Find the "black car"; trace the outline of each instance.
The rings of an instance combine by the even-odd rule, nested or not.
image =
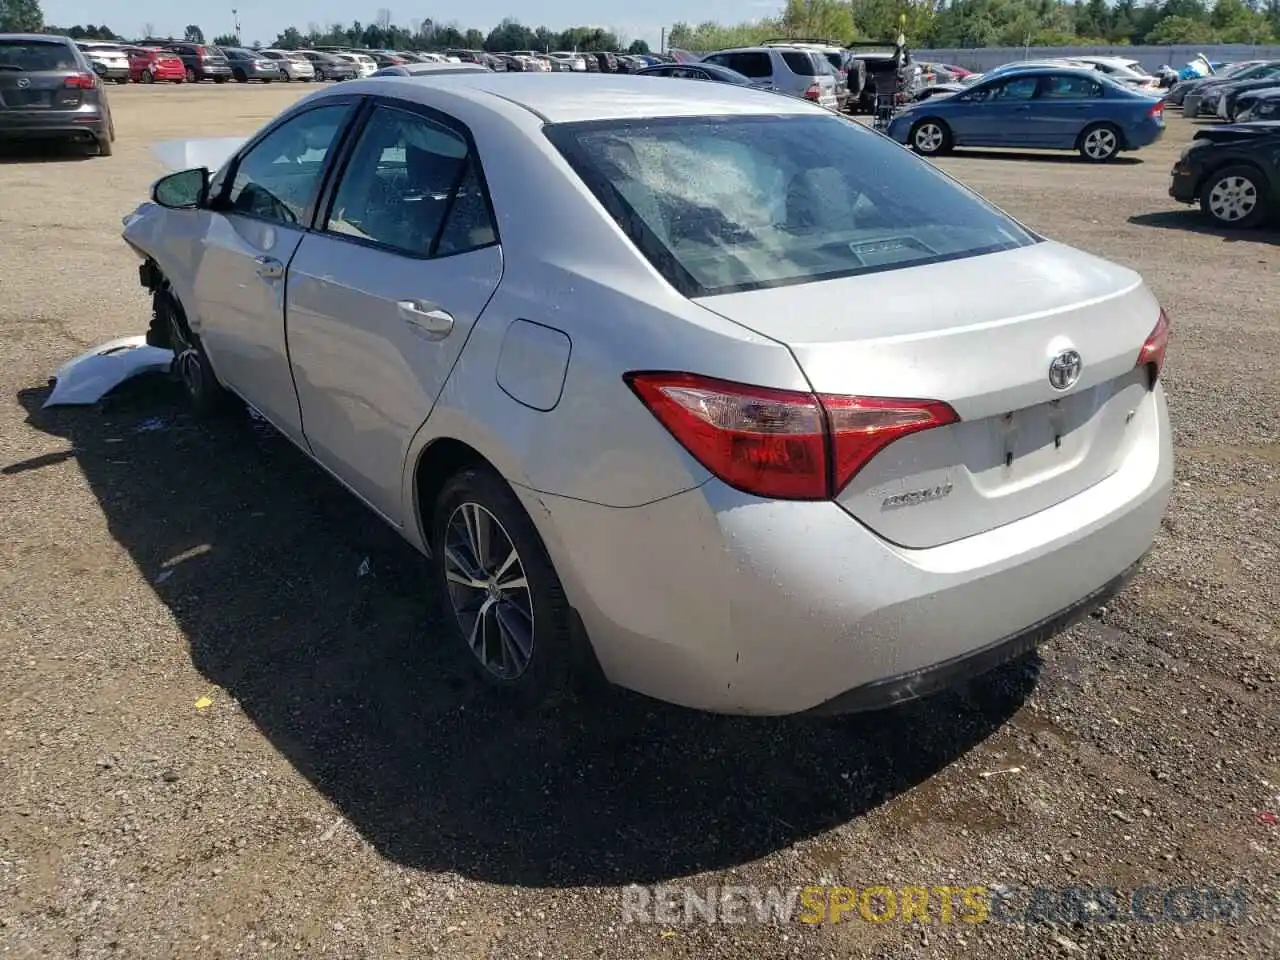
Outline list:
[[[1200,130],[1173,167],[1169,194],[1174,200],[1189,204],[1198,202],[1202,210],[1219,225],[1243,228],[1257,227],[1280,209],[1280,121],[1208,127]]]
[[[1225,114],[1225,119],[1231,122],[1235,122],[1237,118],[1239,100],[1244,95],[1263,90],[1273,88],[1280,84],[1280,72],[1268,78],[1251,80],[1229,85],[1223,90],[1222,101],[1219,111],[1220,116]]]
[[[1245,94],[1236,100],[1237,122],[1246,122],[1280,120],[1280,84]]]
[[[340,59],[328,53],[311,50],[296,51],[313,64],[317,80],[326,80],[339,81],[355,79],[358,74],[358,70],[354,63]]]
[[[84,54],[70,38],[50,35],[18,34],[0,34],[0,143],[40,139],[70,141],[95,146],[100,157],[112,155],[115,132],[104,84]]]
[[[232,69],[226,57],[219,48],[196,43],[162,40],[146,40],[144,45],[157,46],[176,54],[183,62],[186,72],[186,80],[190,83],[206,80],[224,83],[232,77]]]

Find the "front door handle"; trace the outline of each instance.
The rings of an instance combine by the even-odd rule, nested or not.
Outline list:
[[[257,275],[264,279],[277,279],[283,276],[284,272],[283,264],[279,261],[271,257],[265,256],[258,256],[254,261],[256,267]]]
[[[430,339],[443,339],[450,334],[454,326],[454,317],[447,312],[433,305],[414,300],[402,300],[397,302],[397,306],[404,320],[416,330]]]

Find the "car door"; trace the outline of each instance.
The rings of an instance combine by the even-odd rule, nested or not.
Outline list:
[[[297,442],[303,442],[298,404],[290,375],[284,329],[284,287],[286,270],[307,228],[326,166],[354,112],[356,100],[329,100],[287,118],[253,141],[225,168],[211,188],[210,214],[193,280],[192,305],[198,320],[198,333],[220,379]]]
[[[1043,75],[1033,105],[1028,145],[1060,149],[1072,149],[1084,127],[1099,118],[1104,94],[1103,84],[1085,74],[1063,74]]]
[[[1028,129],[1032,114],[1032,102],[1038,86],[1038,76],[1019,75],[995,81],[965,96],[964,109],[956,111],[957,122],[952,124],[957,143],[965,145],[1007,147],[1027,145]]]
[[[498,286],[502,271],[502,255],[480,163],[468,131],[454,120],[423,107],[383,101],[372,110],[323,206],[322,228],[304,238],[288,270],[287,323],[291,359],[306,438],[318,459],[375,509],[393,522],[403,523],[401,483],[409,442],[430,412],[477,319]]]

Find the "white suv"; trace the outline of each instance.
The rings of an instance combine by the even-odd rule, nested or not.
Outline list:
[[[812,49],[776,46],[759,46],[723,50],[703,57],[703,62],[724,66],[755,80],[768,80],[778,92],[810,100],[833,111],[838,108],[836,74],[822,54]]]

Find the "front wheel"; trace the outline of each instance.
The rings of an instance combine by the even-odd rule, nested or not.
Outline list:
[[[1092,162],[1106,162],[1112,160],[1119,154],[1122,145],[1121,134],[1117,128],[1109,124],[1097,124],[1086,129],[1081,136],[1078,148],[1081,155],[1085,160]]]
[[[918,153],[924,156],[937,156],[950,151],[952,144],[952,138],[950,130],[944,121],[934,118],[924,118],[917,122],[911,129],[909,136],[910,146]]]
[[[166,285],[153,294],[153,318],[147,342],[154,346],[168,346],[174,354],[171,370],[181,384],[187,400],[197,415],[206,417],[225,414],[237,409],[237,397],[221,385],[198,337],[190,330],[183,309]]]
[[[434,506],[431,531],[432,577],[448,611],[449,629],[469,652],[470,662],[480,680],[506,698],[526,707],[553,703],[571,690],[584,662],[580,649],[586,643],[573,631],[573,617],[560,580],[537,531],[509,485],[488,466],[478,465],[465,468],[446,481]]]
[[[1211,175],[1201,190],[1200,203],[1202,211],[1220,225],[1245,229],[1259,226],[1268,214],[1265,201],[1266,191],[1265,180],[1256,169],[1243,165],[1235,165],[1223,169]]]

